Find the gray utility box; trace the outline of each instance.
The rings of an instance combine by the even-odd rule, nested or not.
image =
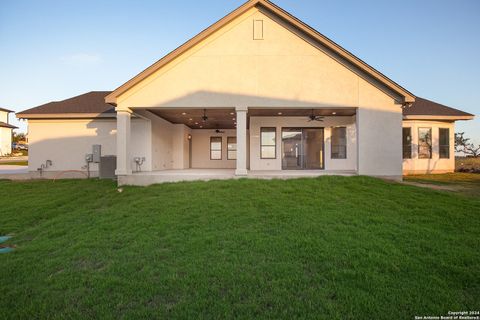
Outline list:
[[[102,179],[115,179],[116,177],[115,173],[116,167],[116,156],[103,156],[100,158],[99,169],[99,178]]]
[[[100,163],[101,161],[101,145],[93,145],[92,149],[93,159],[92,159],[94,163]]]

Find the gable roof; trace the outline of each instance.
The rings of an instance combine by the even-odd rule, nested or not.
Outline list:
[[[7,123],[3,122],[0,121],[0,127],[4,128],[17,129],[18,127],[12,125]]]
[[[83,118],[106,117],[117,117],[113,106],[109,104],[105,103],[105,97],[112,92],[110,91],[93,91],[61,101],[50,102],[15,114],[19,118],[45,118],[49,117],[54,118],[59,118],[64,117],[73,118],[78,117]]]
[[[403,111],[404,119],[421,120],[447,119],[454,120],[469,120],[474,118],[474,115],[454,108],[452,108],[417,96],[415,102],[409,107],[404,108]]]
[[[106,103],[116,104],[118,97],[161,68],[193,47],[236,18],[250,9],[256,7],[260,7],[266,9],[282,19],[294,27],[328,48],[341,57],[395,92],[404,98],[404,102],[412,102],[416,99],[414,95],[404,88],[339,45],[292,15],[271,2],[267,0],[250,0],[191,39],[147,68],[143,71],[116,89],[106,97]]]

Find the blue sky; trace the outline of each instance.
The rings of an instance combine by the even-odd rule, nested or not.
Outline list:
[[[60,100],[89,91],[114,89],[181,44],[243,3],[239,0],[163,1],[41,0],[1,0],[0,8],[0,106],[19,111],[54,100]],[[480,0],[404,0],[400,1],[312,0],[275,0],[274,2],[350,51],[415,94],[480,116]],[[480,143],[480,117],[474,121],[457,123],[457,131],[463,131]],[[27,129],[25,123],[20,123],[21,130]]]

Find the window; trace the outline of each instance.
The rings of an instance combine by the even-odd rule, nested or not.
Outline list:
[[[261,128],[261,159],[275,159],[276,157],[276,128]]]
[[[334,159],[346,159],[347,157],[346,133],[346,127],[334,127],[336,128],[332,128],[331,143],[331,158]]]
[[[418,135],[418,158],[421,159],[431,159],[432,157],[432,129],[430,128],[419,128]]]
[[[213,160],[221,160],[222,158],[222,137],[211,137],[210,140],[210,159]]]
[[[447,128],[440,128],[439,131],[439,157],[442,159],[449,159],[450,157],[450,138],[449,129]]]
[[[237,141],[236,137],[228,137],[227,140],[227,159],[230,160],[236,160],[237,158]]]
[[[411,159],[412,157],[412,143],[411,128],[403,128],[402,134],[403,132],[403,159]]]

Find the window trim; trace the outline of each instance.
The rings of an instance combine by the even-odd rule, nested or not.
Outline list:
[[[210,139],[210,160],[215,161],[221,161],[223,158],[223,137],[219,136],[211,136]],[[220,150],[213,150],[212,147],[212,140],[214,139],[220,139]],[[220,159],[213,159],[212,156],[212,151],[220,151]]]
[[[231,151],[235,151],[237,154],[237,148],[238,150],[237,143],[237,137],[235,136],[228,136],[227,139],[227,160],[237,160],[238,157],[235,157],[235,159],[230,158],[229,156],[229,152]],[[229,142],[230,139],[235,139],[235,150],[229,150],[228,146],[229,146],[230,143]]]
[[[345,126],[337,126],[335,127],[331,127],[330,134],[330,159],[337,160],[344,160],[348,159],[348,150],[347,131],[347,127]],[[341,158],[333,156],[333,133],[334,129],[338,129],[340,128],[344,128],[345,130],[345,157],[341,157]]]
[[[418,153],[417,158],[420,160],[428,160],[433,158],[433,138],[432,136],[433,132],[432,127],[418,127],[418,134],[417,138],[418,146]],[[421,129],[426,129],[430,131],[430,157],[420,157],[421,154],[420,149],[421,148],[420,141],[420,130],[423,130]]]
[[[402,159],[404,160],[408,160],[413,159],[413,132],[412,127],[402,127]],[[405,145],[403,145],[403,130],[405,129],[409,129],[410,131],[410,135],[409,133],[410,139],[410,143],[409,145],[410,149],[410,156],[409,158],[405,158],[404,156],[405,152]]]
[[[277,128],[275,127],[261,127],[260,130],[260,144],[259,142],[260,150],[260,159],[272,160],[277,159]],[[267,132],[274,132],[275,136],[274,137],[274,145],[263,145],[262,142],[262,134],[264,131],[265,130],[273,130]],[[262,150],[263,147],[274,147],[274,152],[275,156],[273,157],[263,157]]]
[[[438,131],[439,137],[438,135],[439,153],[439,159],[451,159],[451,155],[450,148],[451,145],[450,140],[450,128],[439,127],[439,133]],[[441,132],[442,130],[446,130],[448,134],[447,137],[448,145],[442,145],[441,142]],[[444,147],[448,147],[447,151],[448,155],[447,157],[442,157],[441,149],[442,151],[442,146]]]

